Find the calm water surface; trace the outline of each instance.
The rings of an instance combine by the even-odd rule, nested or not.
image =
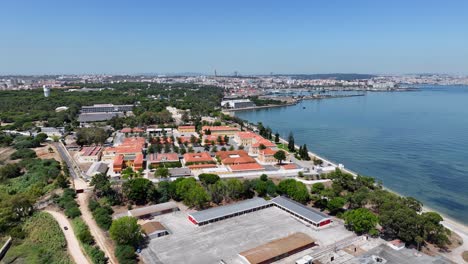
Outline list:
[[[323,156],[363,175],[372,176],[382,181],[386,187],[405,195],[416,197],[426,205],[468,225],[468,86],[429,86],[417,92],[372,93],[360,97],[305,101],[295,106],[239,112],[236,115],[251,122],[263,122],[285,138],[292,130],[297,144],[307,144],[309,150]]]

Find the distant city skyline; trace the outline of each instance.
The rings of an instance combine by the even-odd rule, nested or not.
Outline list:
[[[295,1],[291,3],[282,1],[182,1],[178,2],[140,1],[80,1],[76,3],[55,0],[47,1],[18,0],[2,2],[2,9],[6,10],[0,17],[0,30],[2,37],[0,44],[0,74],[131,74],[154,73],[160,74],[179,73],[223,74],[233,74],[236,70],[240,74],[310,74],[333,73],[394,74],[427,73],[468,75],[468,29],[467,1],[372,1],[368,0],[352,1]]]

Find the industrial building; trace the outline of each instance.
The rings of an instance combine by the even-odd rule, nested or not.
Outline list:
[[[253,264],[268,264],[299,252],[312,247],[316,245],[314,240],[309,236],[303,233],[298,232],[283,238],[278,239],[271,241],[267,243],[243,252],[239,253],[239,255],[242,259],[248,263]]]
[[[150,238],[148,239],[152,239],[163,236],[170,234],[166,227],[159,222],[155,221],[150,221],[152,222],[143,223],[145,224],[141,225],[142,230],[146,237]]]
[[[224,100],[221,102],[221,106],[225,108],[229,108],[234,109],[242,108],[255,107],[256,105],[249,99],[235,99],[233,100]]]
[[[321,227],[327,225],[331,223],[331,218],[327,215],[317,210],[310,207],[305,206],[299,203],[287,198],[283,196],[279,196],[272,199],[271,202],[273,204],[277,207],[289,213],[302,220],[311,224],[316,227]]]
[[[278,196],[269,201],[263,199],[258,197],[243,201],[233,204],[211,208],[206,210],[190,213],[188,219],[193,223],[199,226],[215,222],[236,216],[252,212],[272,206],[275,206],[285,211],[301,220],[313,225],[316,228],[325,226],[331,223],[331,218],[327,215],[315,209],[303,205],[283,196]]]
[[[123,105],[103,104],[95,104],[92,106],[82,106],[81,111],[81,113],[103,113],[120,112],[125,112],[132,111],[132,110],[134,106],[132,105]]]
[[[139,219],[144,219],[163,214],[179,211],[179,209],[176,203],[174,202],[165,202],[167,203],[162,203],[139,208],[127,211],[127,212],[115,215],[114,215],[113,219],[117,219],[124,216],[132,216]]]
[[[262,198],[256,198],[242,201],[237,203],[224,206],[216,207],[205,210],[192,213],[189,214],[188,219],[193,223],[200,226],[206,224],[215,222],[236,216],[260,210],[271,206],[271,204],[267,201]]]

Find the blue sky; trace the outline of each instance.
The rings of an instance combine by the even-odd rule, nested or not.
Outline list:
[[[4,0],[0,9],[0,74],[19,73],[25,74],[64,73],[164,73],[190,72],[211,73],[216,69],[220,73],[231,73],[238,70],[240,74],[264,73],[415,73],[424,72],[468,74],[468,1],[394,0],[390,1],[320,0],[296,1],[221,1],[129,1],[79,0],[44,1]]]

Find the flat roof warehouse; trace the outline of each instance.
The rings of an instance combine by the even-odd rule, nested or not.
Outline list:
[[[271,206],[275,206],[293,215],[298,218],[307,222],[317,227],[321,227],[331,223],[331,217],[312,208],[308,207],[282,196],[278,196],[270,201],[267,201],[262,198],[254,198],[233,204],[209,209],[189,214],[189,220],[193,223],[199,225],[204,225],[247,213],[263,209]]]

